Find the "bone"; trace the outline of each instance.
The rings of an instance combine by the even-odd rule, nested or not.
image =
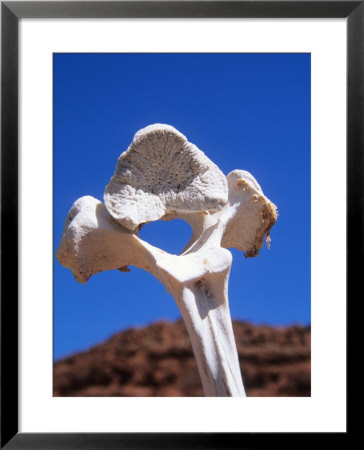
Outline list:
[[[268,245],[270,230],[277,220],[276,206],[264,195],[260,186],[250,173],[240,170],[233,170],[222,183],[220,172],[199,150],[192,150],[186,138],[175,129],[165,125],[154,125],[137,133],[125,156],[121,155],[116,172],[105,192],[105,205],[93,197],[85,196],[76,201],[67,216],[61,240],[56,255],[60,263],[72,271],[77,281],[84,283],[93,275],[103,271],[117,269],[126,273],[132,265],[151,272],[175,299],[186,325],[191,341],[204,391],[206,396],[245,396],[244,388],[231,321],[227,290],[232,257],[228,248],[233,247],[245,252],[246,257],[258,256],[265,237]],[[172,255],[142,240],[137,234],[142,222],[153,220],[171,220],[178,217],[185,220],[192,226],[192,236],[181,255]],[[166,154],[165,159],[169,162],[184,155],[190,167],[197,153],[196,171],[191,178],[191,172],[181,170],[179,183],[184,186],[181,194],[167,195],[165,187],[169,176],[156,183],[150,192],[146,192],[146,179],[158,180],[161,176],[160,164],[150,165],[151,155]],[[151,191],[161,206],[158,210],[152,207],[152,212],[145,213],[149,195]],[[125,167],[130,168],[128,188],[124,183]],[[132,200],[124,196],[124,188],[134,196]],[[172,170],[173,164],[163,162],[165,168]],[[202,189],[197,180],[204,180]],[[202,199],[203,191],[207,197]],[[215,186],[208,185],[216,182]]]
[[[183,213],[218,210],[226,204],[228,191],[225,177],[218,167],[200,150],[186,139],[184,135],[169,125],[157,124],[146,127],[136,133],[132,142],[127,150],[119,158],[115,172],[105,190],[104,201],[109,212],[117,221],[130,230],[134,230],[141,224],[160,219],[164,216],[175,213]]]

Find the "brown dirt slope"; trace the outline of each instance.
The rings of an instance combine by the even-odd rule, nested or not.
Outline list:
[[[115,335],[107,341],[84,352],[73,355],[54,363],[54,396],[204,396],[189,339],[183,321],[173,323],[159,322],[144,328],[133,328]],[[285,327],[255,326],[248,323],[235,321],[233,325],[247,396],[310,396],[311,383],[310,372],[310,327],[295,326]]]

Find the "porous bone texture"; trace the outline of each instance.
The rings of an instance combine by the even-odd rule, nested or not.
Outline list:
[[[170,125],[156,124],[147,127],[137,132],[129,148],[119,158],[115,172],[104,192],[104,203],[110,214],[119,222],[130,230],[134,230],[140,224],[160,219],[169,214],[219,210],[226,204],[228,196],[228,190],[225,176],[215,164],[200,150],[187,140],[185,136]]]

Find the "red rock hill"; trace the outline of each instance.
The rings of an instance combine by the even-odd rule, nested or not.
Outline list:
[[[133,328],[117,334],[105,342],[88,350],[57,361],[54,366],[54,396],[204,396],[190,342],[183,321],[173,323],[163,322],[156,323],[144,328]],[[234,321],[233,325],[245,387],[248,396],[310,396],[311,383],[310,370],[310,327],[295,326],[285,327],[258,326],[243,322]]]

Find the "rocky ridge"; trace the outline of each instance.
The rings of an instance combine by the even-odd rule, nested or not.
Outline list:
[[[83,352],[75,354],[58,361],[54,365],[54,396],[192,396],[204,396],[190,342],[183,321],[171,322],[158,322],[143,328],[134,328],[118,333],[105,342]],[[233,321],[233,326],[245,388],[248,396],[310,396],[311,385],[310,366],[310,328],[297,325],[286,327],[275,327],[263,325],[254,325],[245,322]]]

